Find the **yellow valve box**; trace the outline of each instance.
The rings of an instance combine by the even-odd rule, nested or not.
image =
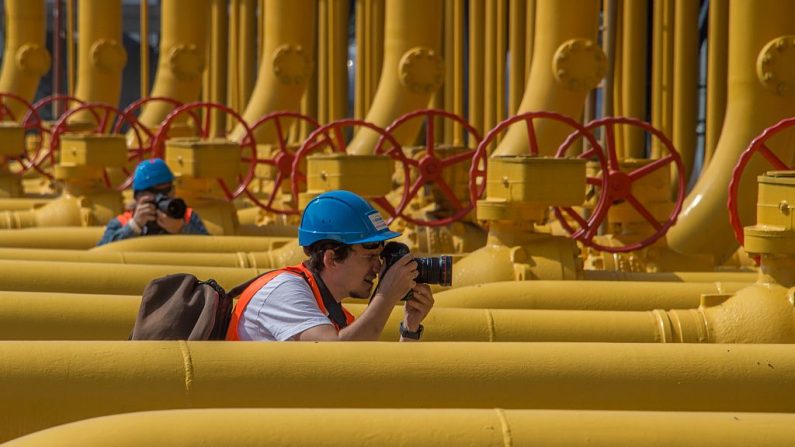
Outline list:
[[[125,167],[127,160],[127,149],[124,136],[118,135],[91,135],[63,134],[60,140],[60,163],[65,165],[74,166],[113,167]]]
[[[756,225],[745,227],[745,234],[744,247],[746,252],[757,254],[795,254],[795,227],[794,223],[795,205],[795,171],[772,171],[758,177],[758,184],[757,219]]]
[[[307,156],[307,191],[312,192],[342,189],[354,192],[365,197],[379,197],[387,195],[392,190],[392,177],[394,170],[394,160],[386,155],[349,155],[341,153]]]
[[[586,161],[579,159],[568,159],[526,156],[511,156],[509,157],[493,157],[489,159],[486,193],[489,199],[503,199],[509,202],[518,202],[540,206],[581,206],[585,199],[585,184]]]
[[[13,122],[0,122],[0,156],[18,156],[23,153],[25,146],[25,132],[23,127],[17,123]]]
[[[223,139],[178,138],[166,141],[165,160],[176,176],[188,176],[196,178],[235,178],[240,174],[241,164],[241,149],[239,144]]]

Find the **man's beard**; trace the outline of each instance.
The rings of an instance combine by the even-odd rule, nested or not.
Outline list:
[[[371,281],[370,279],[369,286],[366,292],[363,292],[352,290],[349,292],[349,296],[353,298],[360,298],[364,299],[369,298],[373,287],[372,279]]]

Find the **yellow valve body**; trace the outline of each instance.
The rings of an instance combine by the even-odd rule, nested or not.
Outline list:
[[[241,149],[240,145],[231,141],[220,139],[201,140],[196,138],[177,138],[166,141],[166,153],[165,160],[176,176],[188,176],[201,179],[232,178],[240,174],[241,165],[240,156]]]
[[[103,168],[108,167],[124,167],[127,163],[127,149],[124,137],[119,135],[79,135],[65,134],[60,139],[60,148],[59,155],[61,164],[72,166],[86,166]]]
[[[390,193],[392,189],[392,178],[395,161],[387,155],[366,155],[350,156],[343,153],[311,156],[307,158],[307,193],[311,195],[337,189],[352,191],[364,197],[381,197]]]

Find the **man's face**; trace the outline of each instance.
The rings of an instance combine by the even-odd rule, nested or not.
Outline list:
[[[380,271],[382,263],[381,262],[380,254],[383,249],[383,243],[363,244],[356,244],[352,246],[352,251],[349,255],[341,264],[340,274],[344,276],[350,297],[359,298],[368,298],[371,292],[374,280]]]

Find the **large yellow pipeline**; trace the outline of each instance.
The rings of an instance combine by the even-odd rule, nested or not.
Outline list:
[[[789,93],[776,90],[776,84],[766,87],[757,75],[757,60],[764,57],[763,49],[772,40],[791,34],[795,28],[795,3],[772,0],[737,0],[729,3],[729,71],[726,118],[714,158],[686,200],[677,223],[667,234],[668,246],[683,253],[712,254],[719,265],[728,259],[738,246],[729,223],[726,205],[729,180],[739,155],[762,130],[783,118],[795,115],[795,103]],[[768,167],[760,156],[746,167],[741,188],[746,193],[740,195],[739,208],[742,219],[747,222],[753,221],[756,192],[756,177]],[[793,150],[781,139],[770,146],[778,149],[783,160],[789,160]],[[773,78],[791,78],[791,66],[784,64],[781,73],[772,74]]]
[[[207,31],[209,22],[209,0],[163,0],[161,4],[161,24],[158,67],[150,96],[167,97],[183,103],[193,102],[199,99],[202,85],[202,75],[206,62]],[[139,118],[140,123],[149,128],[155,128],[161,123],[172,109],[173,105],[163,101],[153,101],[144,106]],[[147,95],[148,91],[141,94]]]
[[[584,279],[592,281],[628,281],[651,282],[713,282],[717,281],[722,282],[744,282],[749,283],[754,282],[757,278],[757,274],[750,272],[730,272],[666,272],[654,273],[632,272],[606,271],[587,270],[583,272]]]
[[[387,0],[385,10],[384,53],[383,65],[378,87],[366,120],[381,127],[386,127],[401,115],[411,111],[427,107],[432,96],[444,80],[444,63],[441,58],[442,0]],[[347,149],[349,153],[356,155],[365,155],[372,154],[379,137],[378,133],[362,128],[354,137]],[[420,120],[414,120],[396,130],[394,136],[400,144],[404,145],[413,143],[421,124]]]
[[[639,24],[646,23],[648,16],[648,1],[628,1],[622,3],[621,37],[620,41],[621,61],[621,84],[616,87],[620,92],[620,115],[646,120],[647,46],[647,29]],[[639,129],[626,128],[622,131],[623,139],[624,158],[646,158],[643,132]]]
[[[790,345],[672,345],[532,343],[290,343],[132,342],[0,342],[0,421],[0,440],[7,440],[48,427],[97,416],[158,409],[275,407],[412,408],[418,405],[428,408],[587,409],[615,410],[795,412],[795,347]]]
[[[674,46],[674,57],[673,114],[672,119],[673,125],[672,140],[682,159],[685,169],[685,184],[687,184],[693,169],[694,165],[697,142],[696,128],[698,120],[698,69],[699,63],[698,52],[698,27],[699,3],[688,0],[675,0]]]
[[[366,440],[369,445],[388,446],[420,445],[425,446],[584,446],[593,447],[676,446],[767,447],[789,445],[794,435],[795,414],[660,412],[470,409],[308,409],[231,409],[177,410],[124,414],[86,420],[42,431],[11,441],[3,446],[12,447],[111,445],[118,447],[156,446],[187,447],[198,445],[257,446],[277,444],[293,445],[347,446],[354,440]],[[325,427],[321,430],[307,430],[308,419],[314,426]]]
[[[127,55],[122,43],[122,19],[121,0],[78,0],[78,27],[80,35],[78,47],[78,76],[75,96],[87,102],[99,102],[116,106],[119,102],[122,84],[122,71],[127,61]],[[87,121],[91,119],[90,115],[84,115]]]
[[[0,247],[11,248],[40,248],[59,249],[82,250],[94,247],[103,235],[104,227],[97,226],[93,227],[64,227],[30,228],[0,231]]]
[[[254,89],[242,117],[250,124],[270,112],[281,110],[299,111],[302,97],[313,70],[315,31],[315,3],[311,0],[270,0],[264,3],[265,8],[261,15],[261,26],[266,30],[261,52],[259,73]],[[274,126],[260,126],[255,132],[255,139],[260,142],[276,141],[276,132]],[[241,140],[244,136],[244,129],[238,126],[231,135],[232,140]]]
[[[708,26],[707,55],[707,72],[706,127],[704,145],[704,157],[702,171],[704,167],[708,166],[712,158],[720,136],[720,130],[724,120],[726,106],[728,43],[728,13],[729,9],[728,0],[710,0],[708,11],[709,21]]]
[[[604,55],[598,47],[596,39],[598,27],[599,2],[591,0],[537,0],[535,12],[535,34],[531,70],[527,81],[524,95],[517,114],[532,111],[552,111],[576,118],[581,115],[588,92],[600,82],[605,70]],[[566,126],[546,120],[539,120],[535,125],[541,155],[554,155],[559,145],[572,130]],[[512,126],[495,150],[493,155],[518,155],[528,152],[527,130],[522,126]],[[575,38],[584,45],[575,48],[563,46]]]
[[[211,253],[260,252],[269,251],[295,241],[295,238],[280,236],[269,237],[259,236],[215,236],[193,235],[159,235],[155,237],[142,237],[123,240],[93,248],[91,252],[196,252]],[[0,239],[0,246],[11,247],[11,245],[4,245]],[[46,248],[44,247],[29,247],[33,248]]]
[[[3,62],[0,74],[0,92],[16,94],[28,101],[33,101],[41,77],[50,69],[50,56],[45,44],[46,28],[46,13],[44,0],[5,0],[5,12]],[[26,112],[22,105],[9,100],[5,105],[12,111],[17,119],[21,120]]]

